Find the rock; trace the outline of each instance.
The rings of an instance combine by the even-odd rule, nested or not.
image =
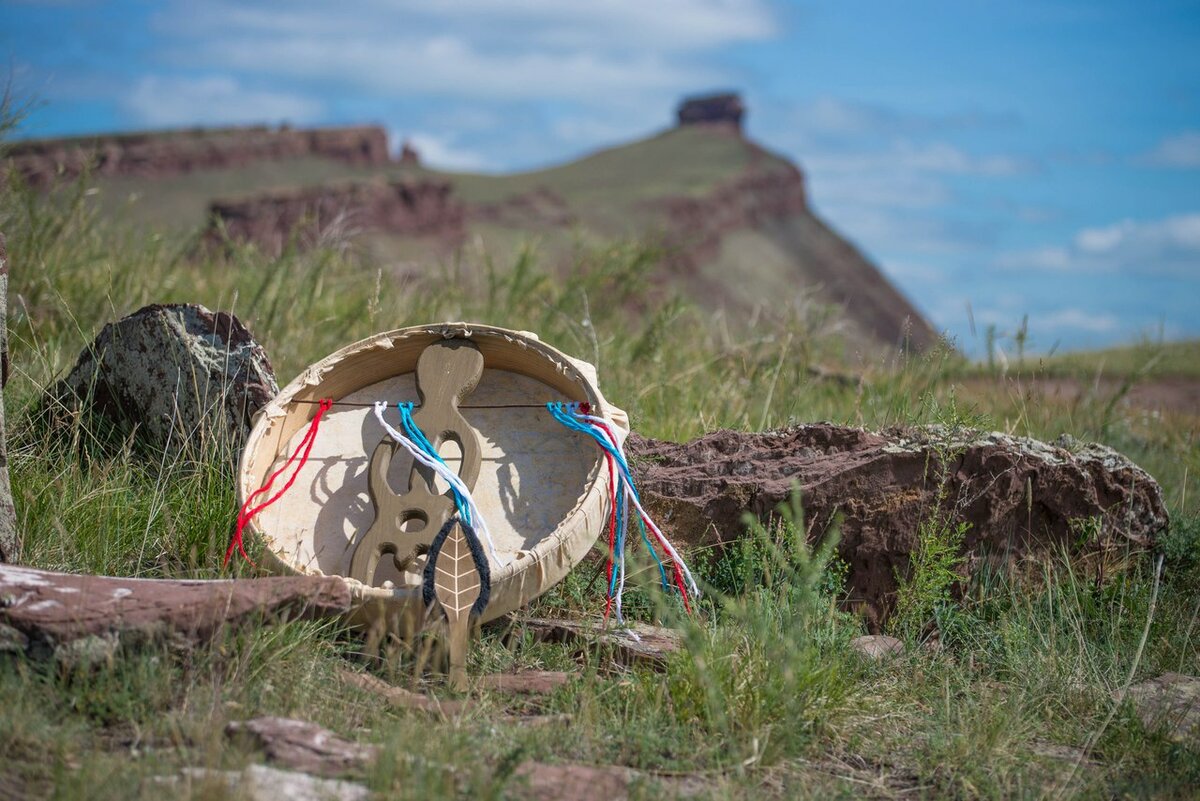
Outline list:
[[[214,770],[203,768],[183,768],[178,776],[156,777],[151,781],[156,785],[170,787],[171,797],[202,798],[220,798],[233,797],[250,801],[366,801],[370,796],[369,790],[361,785],[341,780],[318,778],[299,772],[283,770],[261,765],[251,765],[239,772]],[[147,797],[156,797],[153,789]]]
[[[654,797],[675,798],[706,795],[712,791],[712,784],[694,776],[678,776],[662,777],[621,766],[594,766],[576,763],[551,764],[534,761],[526,761],[517,767],[508,786],[511,791],[510,797],[533,801],[625,801],[634,790],[637,798],[652,797],[645,791],[654,790]]]
[[[0,562],[17,562],[20,557],[20,539],[13,502],[7,462],[7,449],[5,419],[3,400],[0,395]],[[7,302],[8,266],[5,236],[0,232],[0,388],[7,383],[9,368],[6,320]]]
[[[29,651],[39,655],[48,651],[68,660],[97,661],[110,657],[116,646],[167,638],[195,641],[208,639],[222,627],[247,621],[258,625],[264,618],[283,614],[313,618],[340,615],[350,611],[350,589],[340,577],[276,577],[236,580],[157,580],[64,574],[0,564],[0,626],[16,630],[27,638]]]
[[[415,167],[420,166],[421,162],[420,153],[411,141],[407,139],[402,144],[399,159],[399,163],[406,166]]]
[[[434,714],[449,718],[459,715],[465,708],[465,704],[457,701],[441,701],[435,697],[427,696],[394,686],[373,675],[342,669],[339,674],[344,682],[384,699],[392,706]]]
[[[680,126],[693,125],[707,125],[726,126],[740,133],[746,109],[738,93],[719,93],[685,98],[677,110],[677,121]]]
[[[1176,673],[1168,673],[1129,687],[1128,697],[1146,728],[1152,731],[1163,730],[1171,739],[1200,747],[1200,678]]]
[[[269,761],[290,769],[325,776],[337,776],[367,766],[378,756],[378,748],[349,741],[329,730],[306,721],[279,717],[261,717],[250,720],[230,723],[224,728],[228,737],[248,737],[264,752]]]
[[[20,631],[5,624],[0,624],[0,653],[10,652],[13,653],[24,653],[28,647],[29,641],[27,636]]]
[[[577,643],[610,651],[621,664],[639,663],[663,669],[672,655],[682,648],[682,639],[679,633],[671,629],[633,622],[624,628],[606,627],[602,621],[579,621],[563,619],[531,618],[521,618],[516,621],[516,627],[532,633],[539,640],[560,643]]]
[[[358,166],[384,166],[390,161],[386,131],[380,126],[357,126],[304,129],[284,127],[250,126],[163,132],[144,132],[86,137],[29,140],[6,144],[7,164],[34,187],[45,189],[59,179],[72,180],[90,168],[97,174],[106,176],[127,175],[149,178],[167,177],[196,171],[242,167],[258,162],[310,157],[322,158]]]
[[[524,670],[516,673],[484,675],[480,677],[477,684],[480,688],[500,693],[528,695],[548,695],[565,686],[578,677],[579,673],[571,672],[532,670]]]
[[[72,372],[49,391],[43,405],[51,420],[96,416],[113,424],[124,435],[136,430],[139,440],[150,447],[179,449],[188,441],[206,446],[215,441],[231,442],[236,450],[249,431],[252,416],[279,391],[266,353],[236,316],[193,304],[149,305],[115,323],[107,324],[92,344],[82,352]]]
[[[880,433],[819,422],[766,433],[713,432],[683,445],[631,436],[627,445],[643,500],[668,535],[692,545],[729,543],[743,536],[745,512],[766,521],[798,486],[811,540],[821,537],[840,517],[840,556],[848,564],[847,590],[875,630],[894,603],[897,572],[908,571],[922,523],[939,517],[970,523],[965,542],[967,573],[988,565],[999,570],[1066,551],[1079,555],[1117,547],[1150,548],[1169,521],[1161,488],[1145,471],[1112,449],[1093,443],[1068,451],[1036,440],[993,433],[968,432],[956,435],[940,427],[890,429]],[[1101,522],[1100,537],[1080,537],[1092,518]],[[945,474],[945,487],[939,508],[939,483]]]
[[[211,245],[220,245],[227,239],[255,244],[264,254],[279,255],[289,243],[308,249],[326,240],[362,230],[396,235],[433,237],[451,246],[465,238],[465,207],[456,197],[451,184],[444,180],[403,178],[389,181],[360,182],[270,191],[237,198],[212,202],[209,207],[210,227],[205,240]]]
[[[902,655],[904,651],[904,643],[896,638],[884,635],[864,635],[856,638],[850,642],[850,647],[865,657],[874,661],[878,661],[886,657]]]
[[[513,789],[521,789],[518,797],[531,801],[618,801],[629,798],[629,787],[632,770],[616,767],[596,767],[579,764],[550,764],[538,762],[524,762],[514,772],[512,783]]]

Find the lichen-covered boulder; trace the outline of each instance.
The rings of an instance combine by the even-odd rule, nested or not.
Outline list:
[[[49,390],[43,404],[49,418],[59,421],[83,418],[86,422],[98,418],[114,425],[123,436],[134,433],[140,442],[154,448],[182,449],[197,445],[205,447],[217,442],[239,444],[249,432],[252,415],[279,391],[267,354],[237,317],[193,304],[149,305],[114,323],[107,324],[93,343],[83,350],[72,372]]]
[[[810,538],[818,538],[833,525],[840,528],[839,554],[847,563],[849,601],[861,608],[876,629],[894,602],[898,574],[906,575],[924,525],[968,525],[964,542],[964,572],[970,573],[988,565],[999,570],[1061,553],[1086,554],[1148,548],[1169,522],[1161,488],[1146,472],[1115,450],[1099,444],[1082,445],[1065,436],[1057,445],[1003,434],[929,427],[889,429],[881,433],[819,422],[761,434],[718,430],[683,445],[631,436],[627,445],[643,500],[670,536],[684,542],[709,545],[730,542],[745,534],[744,513],[766,520],[798,487]]]

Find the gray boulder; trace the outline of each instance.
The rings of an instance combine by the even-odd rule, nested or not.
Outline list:
[[[106,325],[94,342],[84,349],[71,373],[48,391],[44,407],[51,420],[95,422],[97,418],[112,424],[122,437],[134,434],[139,443],[154,448],[183,448],[187,443],[209,445],[217,441],[239,445],[248,434],[253,414],[279,391],[267,354],[237,317],[193,304],[149,305],[116,322]]]

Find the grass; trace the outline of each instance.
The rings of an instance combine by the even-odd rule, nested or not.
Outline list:
[[[1200,675],[1197,586],[1200,575],[1200,456],[1195,418],[1151,420],[1102,398],[1066,404],[1019,391],[984,391],[964,380],[976,375],[953,354],[899,355],[851,366],[845,344],[822,324],[824,312],[761,318],[753,332],[734,333],[682,301],[664,300],[635,315],[660,254],[635,242],[577,247],[572,281],[559,281],[533,248],[517,249],[504,264],[482,258],[429,267],[423,279],[401,283],[365,254],[334,248],[265,259],[246,249],[197,261],[185,236],[147,234],[98,217],[81,190],[68,188],[51,202],[12,192],[0,198],[0,229],[8,235],[13,379],[5,392],[10,430],[10,466],[27,561],[40,567],[139,576],[215,577],[235,506],[228,452],[159,460],[130,448],[99,448],[82,429],[76,441],[47,439],[30,415],[44,386],[66,370],[102,324],[150,302],[191,301],[238,313],[267,349],[282,382],[335,348],[379,330],[438,319],[472,319],[527,330],[598,365],[603,388],[644,434],[681,439],[718,427],[751,430],[821,419],[866,426],[978,420],[1017,434],[1103,440],[1127,453],[1161,480],[1173,515],[1161,575],[1147,557],[1101,582],[1063,557],[1022,580],[983,576],[946,601],[944,581],[922,585],[900,633],[909,643],[905,654],[880,664],[863,661],[846,646],[862,625],[836,608],[842,570],[827,543],[807,544],[797,509],[769,526],[755,525],[739,547],[694,556],[709,593],[701,614],[688,619],[650,585],[631,587],[626,607],[640,618],[680,626],[688,646],[663,672],[623,667],[497,626],[486,629],[472,654],[472,671],[579,667],[581,678],[543,701],[515,702],[478,692],[462,720],[443,721],[396,709],[336,678],[345,665],[405,685],[437,679],[415,675],[415,656],[397,646],[383,658],[363,653],[360,639],[336,625],[295,622],[231,632],[207,647],[181,652],[166,645],[123,651],[103,665],[76,668],[0,655],[0,793],[22,797],[154,798],[162,793],[149,779],[187,765],[238,768],[262,758],[223,736],[225,722],[265,714],[302,717],[383,748],[384,758],[360,778],[386,798],[522,797],[511,771],[524,759],[634,767],[649,774],[634,795],[660,797],[662,785],[686,775],[712,798],[945,797],[963,798],[1188,796],[1200,778],[1200,755],[1146,728],[1112,692],[1166,670]],[[532,614],[594,615],[590,561],[533,604]],[[498,715],[528,708],[573,715],[570,726],[525,727]],[[862,380],[846,382],[813,377],[814,368],[856,369]],[[937,580],[944,553],[932,552],[929,575]],[[931,627],[939,633],[937,649],[921,645]]]

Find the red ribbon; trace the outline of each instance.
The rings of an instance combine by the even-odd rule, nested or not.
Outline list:
[[[258,567],[248,555],[244,547],[243,532],[245,527],[256,515],[279,499],[293,485],[308,459],[311,451],[323,416],[334,404],[331,398],[320,399],[318,409],[304,437],[283,466],[271,474],[264,485],[249,495],[240,509],[234,534],[225,554],[222,566],[227,566],[235,549],[253,566]],[[257,506],[252,506],[256,498],[270,491],[276,479],[288,469],[296,459],[299,454],[300,460],[295,470],[282,488],[275,494]]]

